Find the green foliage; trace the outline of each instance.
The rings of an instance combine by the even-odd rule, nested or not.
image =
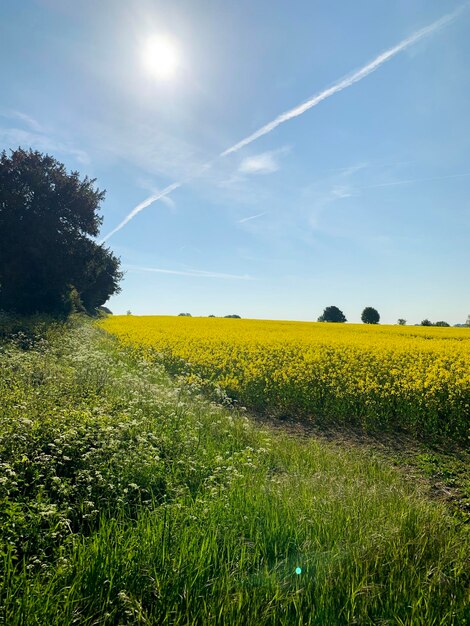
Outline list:
[[[109,250],[97,245],[91,241],[86,239],[80,243],[80,248],[76,250],[75,260],[80,271],[75,273],[74,284],[78,291],[85,310],[91,313],[98,307],[104,303],[111,295],[120,292],[119,283],[123,275],[119,270],[119,260]]]
[[[241,319],[241,316],[237,314],[232,314],[224,316],[225,318],[236,319]]]
[[[431,321],[427,319],[425,319],[421,322],[421,326],[431,326],[433,325]]]
[[[445,321],[437,321],[434,325],[434,326],[439,327],[448,327],[451,325]]]
[[[104,306],[99,306],[98,308],[97,306],[96,312],[97,316],[103,318],[113,314],[111,310],[108,308]]]
[[[361,319],[363,323],[368,324],[378,324],[380,320],[380,315],[376,309],[372,307],[366,307],[363,311],[361,315]]]
[[[406,319],[400,318],[399,318],[397,322],[399,326],[400,325],[402,326],[406,325],[407,321]]]
[[[92,311],[117,291],[121,276],[118,259],[107,249],[89,239],[97,236],[101,222],[97,212],[105,194],[94,187],[95,180],[80,178],[78,172],[67,173],[64,166],[50,156],[37,152],[16,149],[9,158],[4,151],[0,156],[0,309],[25,313],[41,312],[66,313],[78,308],[77,302],[81,302],[87,310]]]
[[[323,313],[318,319],[319,322],[324,322],[343,323],[347,321],[346,317],[343,313],[338,307],[334,306],[330,306],[325,308]]]
[[[131,625],[244,624],[276,625],[305,624],[465,624],[469,616],[468,530],[458,527],[439,504],[426,501],[408,481],[369,453],[312,439],[307,441],[259,429],[240,413],[225,410],[170,382],[166,373],[79,320],[48,326],[38,318],[29,324],[30,341],[18,334],[0,344],[2,412],[0,416],[0,559],[0,623],[10,626],[32,625],[69,626],[76,624]],[[16,325],[29,328],[25,320]]]

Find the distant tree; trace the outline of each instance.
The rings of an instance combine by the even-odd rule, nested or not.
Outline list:
[[[380,315],[376,309],[372,307],[366,307],[363,311],[361,315],[361,319],[363,323],[368,324],[378,324],[380,320]]]
[[[406,319],[400,318],[399,318],[397,323],[402,326],[406,325],[407,321]]]
[[[216,315],[212,315],[212,314],[207,317],[212,318],[216,317],[214,316]]]
[[[191,317],[192,317],[190,313],[179,313],[178,316]]]
[[[323,313],[318,319],[319,322],[328,322],[343,323],[347,321],[346,317],[343,313],[338,307],[334,306],[330,306],[325,308]]]
[[[420,325],[423,326],[431,326],[433,325],[431,321],[427,319],[424,319],[421,323]]]
[[[97,236],[102,219],[97,213],[105,193],[94,187],[95,179],[81,178],[77,172],[67,173],[64,166],[51,156],[19,148],[8,156],[5,151],[0,154],[0,309],[27,314],[37,312],[66,313],[74,306],[92,311],[101,305],[113,294],[118,292],[122,275],[119,271],[119,260],[107,249],[90,239]]]
[[[133,315],[132,314],[131,310],[127,310],[126,313],[127,316]]]
[[[239,319],[241,319],[241,316],[236,314],[232,314],[230,315],[223,316],[226,318]]]
[[[450,325],[450,324],[444,321],[439,321],[435,323],[434,326],[443,327],[449,327]]]
[[[465,323],[465,326],[470,327],[470,314],[469,314]]]

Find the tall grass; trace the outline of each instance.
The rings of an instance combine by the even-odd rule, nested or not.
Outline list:
[[[0,492],[1,540],[0,623],[11,625],[184,624],[384,624],[437,625],[470,623],[469,529],[458,525],[438,503],[428,501],[402,475],[370,454],[261,430],[240,413],[226,410],[172,384],[162,369],[144,362],[87,324],[78,323],[69,327],[58,327],[39,343],[5,342],[1,348]]]

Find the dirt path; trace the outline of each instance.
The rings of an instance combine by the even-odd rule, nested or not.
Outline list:
[[[316,438],[342,448],[353,447],[368,451],[394,466],[411,480],[419,482],[428,496],[443,502],[449,507],[450,511],[465,523],[470,523],[470,452],[461,448],[427,443],[404,433],[393,434],[389,433],[367,433],[359,429],[347,428],[343,426],[331,427],[321,426],[308,419],[285,419],[250,413],[250,418],[269,430],[286,433],[301,438]]]

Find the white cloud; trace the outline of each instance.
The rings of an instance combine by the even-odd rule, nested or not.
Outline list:
[[[239,166],[238,171],[243,174],[267,174],[275,172],[279,170],[280,166],[277,160],[274,152],[267,152],[244,158]]]

